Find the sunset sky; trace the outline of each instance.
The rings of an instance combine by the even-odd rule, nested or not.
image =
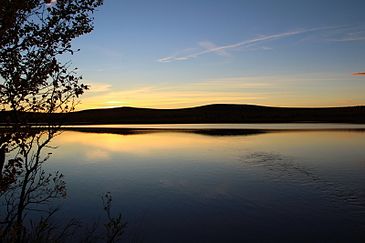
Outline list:
[[[95,16],[95,31],[74,41],[74,47],[82,50],[71,58],[73,63],[84,77],[84,82],[91,85],[91,89],[82,98],[78,109],[123,106],[169,108],[195,106],[214,103],[239,103],[278,106],[339,106],[365,104],[365,0],[308,0],[304,1],[292,0],[257,0],[253,1],[237,0],[156,0],[152,1],[132,0],[106,0],[104,6],[99,9]]]

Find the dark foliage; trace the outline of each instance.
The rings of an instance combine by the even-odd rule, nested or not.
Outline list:
[[[52,206],[53,200],[65,198],[67,193],[63,174],[59,172],[49,173],[43,168],[51,153],[47,152],[51,139],[57,134],[62,123],[59,119],[55,120],[40,121],[42,128],[35,127],[33,114],[43,115],[58,112],[63,113],[72,111],[77,103],[77,99],[88,87],[80,82],[82,77],[76,74],[76,68],[71,68],[71,63],[64,60],[75,52],[71,45],[72,40],[93,30],[93,20],[92,13],[104,2],[101,0],[0,0],[0,111],[6,112],[0,114],[0,120],[5,121],[6,128],[0,129],[0,242],[69,242],[74,240],[75,231],[80,229],[81,225],[77,220],[72,220],[66,225],[59,225],[52,223],[52,217],[58,209]],[[115,242],[120,240],[126,224],[122,222],[121,216],[115,217],[110,214],[112,198],[108,193],[103,201],[107,218],[104,235],[90,240],[94,242],[98,239],[109,242]],[[39,214],[35,219],[30,214]]]
[[[70,62],[60,62],[60,56],[73,55],[75,51],[71,46],[72,40],[93,30],[93,19],[90,15],[102,4],[102,0],[60,0],[56,1],[32,0],[1,0],[0,7],[0,92],[0,109],[5,110],[43,112],[68,111],[72,110],[75,104],[75,99],[88,87],[80,83],[81,77],[76,74],[76,69],[71,68]],[[11,122],[20,122],[15,117]]]

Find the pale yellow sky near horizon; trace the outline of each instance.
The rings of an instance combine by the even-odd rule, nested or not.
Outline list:
[[[151,108],[181,108],[220,103],[233,104],[251,104],[271,106],[298,107],[348,106],[359,105],[365,105],[365,97],[362,92],[365,88],[365,83],[362,77],[351,75],[334,75],[317,73],[315,74],[306,74],[273,76],[227,77],[218,79],[204,80],[186,85],[182,84],[157,83],[153,85],[133,85],[116,87],[107,83],[96,83],[85,81],[85,83],[90,85],[90,89],[81,98],[76,110],[81,110],[95,108],[105,108],[125,106]],[[351,85],[347,85],[345,80],[351,80]],[[128,82],[119,82],[122,84]]]

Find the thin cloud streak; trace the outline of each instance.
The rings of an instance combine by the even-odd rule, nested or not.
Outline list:
[[[355,73],[351,74],[354,76],[365,76],[365,72],[357,72]]]
[[[360,36],[358,37],[345,37],[337,39],[328,39],[328,41],[339,42],[348,42],[357,41],[361,41],[365,40],[365,36]]]
[[[350,26],[348,27],[342,28],[328,33],[325,39],[326,41],[337,42],[349,42],[364,41],[365,39],[365,31],[364,26]]]
[[[89,92],[94,93],[108,92],[109,91],[112,89],[112,85],[111,84],[101,83],[90,83],[86,84],[89,86]]]
[[[202,41],[204,42],[199,42],[199,46],[200,46],[204,49],[209,50],[213,50],[217,48],[218,46],[213,43],[209,41]],[[230,54],[224,50],[219,50],[217,51],[214,52],[218,55],[225,56],[230,56]]]
[[[183,56],[176,56],[176,55],[165,57],[158,59],[158,62],[165,63],[176,61],[182,61],[187,60],[194,59],[200,56],[211,53],[216,53],[220,54],[225,53],[226,50],[235,49],[241,47],[251,47],[255,44],[263,42],[275,40],[282,39],[301,34],[316,31],[335,28],[336,27],[322,27],[320,28],[316,28],[299,30],[295,31],[286,32],[275,34],[262,36],[236,43],[227,45],[219,46],[211,46],[210,48],[191,54]]]

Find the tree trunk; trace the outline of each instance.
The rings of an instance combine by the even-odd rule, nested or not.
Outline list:
[[[2,177],[3,168],[5,164],[5,150],[4,146],[1,146],[0,149],[0,179],[1,181]]]

